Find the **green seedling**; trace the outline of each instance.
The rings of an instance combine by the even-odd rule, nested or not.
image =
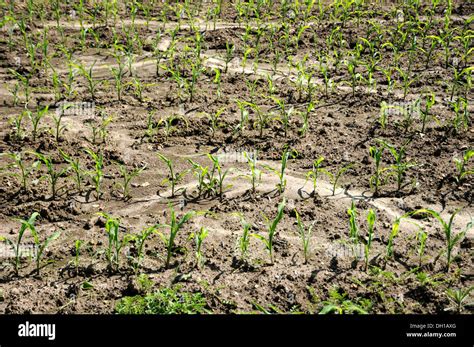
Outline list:
[[[37,168],[40,168],[42,162],[46,166],[47,174],[41,177],[41,179],[45,178],[48,180],[51,187],[51,195],[52,193],[51,199],[55,200],[58,189],[57,186],[60,178],[64,176],[68,169],[67,167],[59,170],[55,170],[54,165],[50,156],[47,156],[40,153],[34,152],[30,152],[38,158],[39,162],[37,165]]]
[[[195,251],[196,261],[196,266],[198,269],[202,269],[202,268],[205,263],[205,258],[203,254],[202,247],[203,242],[204,240],[208,235],[208,231],[205,227],[201,227],[199,231],[200,232],[192,233],[189,238],[194,238],[195,245],[196,249]]]
[[[349,164],[348,164],[339,168],[334,174],[326,170],[325,172],[329,177],[332,184],[332,196],[336,195],[335,194],[335,192],[339,180],[345,172],[351,168],[352,168],[353,164],[351,163]]]
[[[274,242],[274,238],[276,234],[277,227],[282,218],[283,218],[284,210],[286,204],[286,200],[284,197],[282,201],[278,206],[277,214],[275,218],[271,221],[267,216],[263,214],[263,216],[266,222],[268,234],[266,238],[259,234],[251,234],[251,236],[255,237],[263,242],[267,251],[269,252],[270,262],[272,264],[274,263],[273,252]]]
[[[300,216],[296,209],[295,210],[296,217],[297,223],[298,233],[302,242],[303,253],[304,257],[304,264],[307,264],[309,259],[310,253],[310,248],[311,244],[310,243],[314,225],[317,221],[313,221],[307,228],[302,221]]]
[[[217,194],[222,201],[224,189],[226,188],[224,185],[224,180],[227,175],[231,170],[231,168],[225,170],[223,169],[218,156],[214,156],[211,154],[207,154],[208,158],[212,161],[213,165],[210,175],[213,178],[209,180],[212,187],[216,186],[217,188]],[[215,175],[217,172],[217,176]]]
[[[32,112],[28,110],[26,110],[26,114],[30,120],[31,121],[32,129],[32,138],[35,143],[38,134],[40,130],[39,125],[39,124],[42,118],[44,118],[48,112],[49,106],[47,106],[42,108],[38,108],[36,112]]]
[[[189,171],[190,170],[185,170],[181,172],[175,173],[174,165],[171,159],[170,159],[159,153],[157,153],[159,159],[165,163],[169,171],[169,175],[162,182],[162,184],[169,184],[171,188],[171,197],[173,198],[181,189],[176,190],[176,186],[184,177]]]
[[[120,187],[123,199],[126,200],[130,199],[131,195],[130,194],[130,187],[131,181],[139,175],[144,169],[145,171],[146,166],[144,166],[140,168],[134,168],[130,170],[127,170],[126,166],[122,164],[118,163],[119,167],[119,172],[121,176],[122,180],[122,183],[118,183],[116,184]]]
[[[312,168],[306,175],[306,181],[311,180],[313,185],[313,190],[312,195],[316,197],[317,191],[317,181],[320,173],[326,173],[326,170],[321,167],[324,160],[324,157],[320,156],[317,160],[313,161]]]
[[[98,152],[97,153],[90,149],[85,148],[85,152],[94,160],[94,171],[87,172],[87,173],[91,178],[95,188],[97,201],[98,200],[99,200],[102,193],[101,192],[101,183],[104,175],[103,170],[103,157],[102,153]]]
[[[469,302],[470,293],[474,290],[474,286],[463,289],[455,289],[447,288],[446,294],[451,304],[445,311],[454,311],[459,314],[463,312],[466,307],[472,306],[472,302]]]
[[[374,211],[370,209],[367,215],[368,234],[367,241],[364,247],[365,265],[365,269],[367,272],[368,268],[370,252],[372,246],[372,242],[374,237],[374,228],[376,219],[376,215]]]
[[[84,179],[84,175],[85,173],[82,169],[81,167],[79,158],[75,159],[60,149],[59,150],[59,151],[64,160],[69,164],[69,168],[75,173],[73,174],[72,178],[76,185],[76,187],[79,193],[83,192],[82,191],[82,183]]]
[[[461,184],[465,179],[468,175],[474,175],[474,169],[469,169],[467,166],[468,162],[472,156],[473,158],[474,156],[474,150],[470,149],[465,151],[461,159],[457,158],[453,158],[458,172],[455,178],[458,184]]]
[[[455,234],[453,230],[453,223],[455,216],[459,213],[461,209],[459,209],[452,213],[448,221],[445,221],[438,212],[430,209],[420,209],[413,212],[412,215],[421,214],[428,214],[437,219],[441,225],[445,235],[446,247],[445,251],[447,258],[447,262],[446,271],[449,271],[452,260],[452,252],[455,246],[462,241],[466,234],[470,230],[474,224],[473,219],[466,225],[465,229]]]
[[[291,151],[287,149],[285,149],[282,155],[281,160],[281,165],[279,170],[277,170],[267,165],[264,166],[266,169],[274,173],[278,176],[279,182],[276,187],[279,194],[282,194],[285,190],[287,181],[286,178],[285,174],[288,162],[289,157],[295,158],[297,154],[298,153],[294,150]]]
[[[106,219],[105,226],[105,230],[107,234],[108,238],[108,245],[106,251],[106,257],[109,265],[109,269],[118,271],[120,267],[121,252],[124,247],[133,239],[133,236],[129,234],[125,234],[121,239],[119,235],[120,224],[119,220],[112,217],[105,213],[96,213],[100,216]]]
[[[166,227],[170,229],[169,235],[165,236],[163,233],[159,233],[159,235],[165,244],[167,250],[167,254],[165,264],[166,269],[169,267],[175,244],[175,239],[179,231],[185,223],[191,219],[195,215],[194,211],[187,212],[179,221],[174,210],[170,205],[170,224],[160,225],[158,227]]]
[[[53,234],[46,238],[41,242],[39,239],[39,236],[35,228],[31,228],[33,229],[30,229],[33,235],[35,245],[36,245],[35,259],[37,276],[38,274],[39,276],[40,272],[41,259],[45,251],[47,246],[53,241],[59,238],[61,234],[60,230],[53,233]]]
[[[21,223],[21,224],[16,243],[8,239],[5,239],[10,245],[14,250],[15,257],[15,261],[14,265],[16,274],[18,275],[21,261],[20,260],[23,255],[21,251],[21,242],[24,235],[28,229],[32,234],[36,234],[35,223],[36,219],[40,214],[34,211],[28,220],[18,219],[15,219]]]

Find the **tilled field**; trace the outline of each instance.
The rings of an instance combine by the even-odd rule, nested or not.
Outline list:
[[[2,257],[0,265],[0,313],[294,313],[417,313],[472,312],[468,297],[473,285],[474,128],[472,124],[473,4],[466,1],[379,6],[361,1],[260,1],[169,2],[156,1],[118,2],[113,1],[66,3],[50,1],[2,3],[0,46],[0,232]]]

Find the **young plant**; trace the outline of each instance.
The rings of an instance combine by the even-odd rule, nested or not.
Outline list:
[[[206,166],[205,167],[194,161],[188,158],[188,162],[192,165],[192,171],[193,173],[196,177],[198,181],[198,187],[197,185],[198,193],[197,197],[201,196],[204,190],[207,190],[208,186],[208,182],[207,184],[206,179],[208,176],[209,172],[209,168],[210,167]]]
[[[36,234],[35,223],[36,219],[40,214],[34,211],[28,220],[19,219],[15,219],[21,223],[21,224],[16,243],[6,238],[6,242],[10,244],[10,246],[14,249],[15,259],[15,270],[17,276],[19,272],[20,260],[22,256],[21,247],[21,242],[25,232],[28,230],[33,234]]]
[[[257,152],[254,152],[253,155],[246,152],[242,153],[247,162],[248,166],[250,170],[250,175],[246,175],[243,177],[245,177],[250,181],[252,186],[251,191],[254,195],[256,192],[256,188],[259,184],[261,182],[261,178],[262,172],[257,167]]]
[[[166,269],[169,267],[175,244],[175,239],[179,231],[185,223],[191,219],[195,215],[194,211],[187,212],[179,221],[172,206],[170,206],[170,224],[160,225],[158,226],[163,227],[167,227],[170,231],[168,236],[166,236],[162,233],[158,233],[165,244],[167,250],[167,254],[165,264]]]
[[[130,186],[132,179],[133,179],[139,175],[146,167],[147,166],[144,166],[140,168],[134,168],[130,170],[127,170],[126,166],[122,164],[118,163],[119,167],[119,172],[121,176],[123,182],[121,183],[117,183],[121,190],[122,196],[124,200],[129,200],[131,196],[130,195]]]
[[[155,226],[148,227],[142,230],[140,234],[136,235],[134,235],[133,240],[135,241],[135,245],[137,250],[137,257],[135,260],[134,265],[135,271],[138,271],[144,259],[145,253],[144,255],[144,250],[145,244],[148,239],[152,234],[157,232],[157,225],[153,225]]]
[[[7,165],[7,168],[17,168],[19,172],[13,171],[6,173],[17,178],[20,184],[22,190],[27,190],[28,180],[32,171],[37,168],[38,162],[34,162],[32,166],[28,167],[24,160],[24,155],[20,152],[16,153],[7,153],[6,155],[12,159],[14,163]]]
[[[163,178],[162,184],[169,184],[171,188],[171,196],[172,198],[182,189],[175,190],[176,184],[178,184],[188,172],[190,170],[185,170],[179,173],[180,172],[176,173],[175,172],[174,166],[172,160],[159,153],[157,153],[159,159],[165,163],[169,171],[169,176],[164,179]]]
[[[74,172],[74,174],[72,178],[74,181],[76,185],[76,187],[79,193],[83,192],[82,191],[82,183],[84,179],[84,174],[85,174],[81,167],[79,158],[75,159],[60,149],[59,150],[59,151],[64,160],[69,164],[69,168]]]
[[[460,315],[464,309],[468,306],[472,306],[472,302],[468,302],[469,297],[471,292],[474,290],[474,286],[464,289],[455,289],[447,288],[446,294],[448,298],[452,305],[444,310],[447,311],[454,311]]]
[[[264,166],[270,171],[273,172],[278,176],[279,182],[276,186],[278,193],[281,194],[285,191],[287,181],[285,175],[286,170],[288,162],[288,160],[290,156],[294,158],[295,157],[297,153],[295,150],[291,151],[285,148],[281,158],[281,165],[279,170],[277,170],[267,165]]]
[[[74,258],[74,265],[76,272],[77,275],[79,272],[80,256],[80,252],[83,241],[81,240],[76,240],[74,244],[74,251],[75,249]]]
[[[473,219],[467,224],[465,229],[454,235],[453,228],[453,223],[455,216],[459,213],[461,209],[459,209],[452,213],[448,221],[445,221],[438,212],[430,209],[420,209],[413,212],[412,215],[421,214],[428,214],[437,219],[440,223],[444,232],[446,240],[446,250],[447,262],[446,271],[449,271],[452,260],[452,252],[456,244],[460,243],[465,236],[467,232],[471,229],[474,224]]]
[[[334,174],[328,171],[325,171],[325,172],[329,177],[332,184],[332,196],[336,195],[335,194],[335,191],[339,180],[346,171],[350,169],[353,165],[352,163],[351,163],[344,166],[341,166]]]
[[[390,166],[391,171],[390,175],[394,174],[396,178],[397,184],[397,191],[399,192],[401,191],[406,172],[408,169],[415,166],[415,164],[411,162],[405,160],[406,154],[406,147],[407,143],[402,146],[398,151],[394,146],[388,143],[383,141],[379,141],[384,147],[388,149],[394,158],[396,162]]]
[[[304,264],[307,264],[309,259],[310,253],[310,243],[314,225],[317,221],[313,221],[307,228],[301,220],[300,216],[296,209],[295,210],[296,218],[297,222],[298,232],[300,236],[302,243],[304,259]]]
[[[211,131],[210,137],[213,138],[215,134],[216,129],[219,127],[219,119],[225,110],[225,107],[221,108],[212,114],[206,113],[204,113],[208,119],[209,121],[209,128]]]
[[[229,42],[226,42],[226,55],[224,60],[225,62],[225,66],[224,73],[227,73],[228,71],[228,65],[233,58],[235,49],[235,45],[233,44],[229,44]]]
[[[247,258],[250,241],[250,237],[251,235],[250,231],[252,227],[252,225],[245,220],[243,216],[240,216],[240,219],[243,229],[242,235],[238,238],[238,246],[240,253],[240,260],[245,262]]]
[[[471,169],[467,168],[468,161],[469,161],[471,157],[474,157],[474,150],[470,149],[465,151],[461,159],[455,158],[454,159],[455,164],[458,172],[456,177],[455,178],[458,184],[460,184],[465,180],[466,176],[470,175],[474,175],[474,169]]]
[[[120,54],[115,54],[116,61],[117,63],[117,67],[111,67],[110,70],[111,71],[115,81],[115,86],[117,94],[117,98],[120,103],[121,101],[123,86],[123,79],[125,75],[124,63],[122,61],[122,55]]]
[[[196,248],[195,252],[196,260],[196,266],[199,270],[200,269],[202,268],[205,262],[205,258],[202,251],[202,245],[204,240],[208,235],[208,231],[205,227],[201,227],[199,231],[200,232],[192,233],[190,237],[195,239],[194,240]]]
[[[103,157],[102,153],[98,152],[97,153],[90,149],[85,148],[85,152],[94,160],[94,171],[92,171],[88,172],[88,174],[91,178],[93,182],[95,188],[97,201],[98,200],[99,200],[102,193],[101,192],[101,183],[104,175],[103,172]]]
[[[108,245],[106,251],[106,257],[109,264],[109,269],[111,270],[115,268],[116,271],[118,271],[120,267],[120,263],[121,251],[130,241],[133,237],[129,234],[125,234],[121,239],[119,235],[120,224],[119,220],[112,217],[105,213],[98,213],[98,215],[106,219],[105,226],[105,230],[107,234],[108,238]]]
[[[431,94],[428,94],[425,100],[425,107],[423,110],[419,110],[421,111],[421,116],[422,124],[421,133],[424,133],[427,121],[429,120],[430,116],[430,111],[435,102],[435,97],[434,93],[429,93]]]
[[[374,188],[374,196],[378,196],[379,186],[385,181],[381,178],[383,173],[386,169],[380,167],[383,153],[385,146],[382,145],[381,147],[373,146],[369,147],[369,152],[370,156],[374,159],[375,167],[375,171],[374,175],[369,178],[370,188]]]
[[[57,185],[60,178],[67,172],[68,168],[58,169],[60,170],[55,170],[54,165],[50,156],[47,156],[40,153],[34,152],[30,152],[37,157],[40,163],[36,165],[39,168],[42,162],[46,166],[47,174],[41,177],[41,179],[45,178],[49,181],[51,188],[51,194],[52,194],[51,198],[53,201],[56,197],[57,191]]]
[[[214,178],[211,181],[211,183],[212,187],[217,186],[217,193],[220,199],[222,200],[223,196],[223,192],[225,187],[224,184],[224,180],[227,175],[231,170],[231,168],[225,170],[224,171],[222,167],[218,156],[213,156],[212,154],[208,154],[208,158],[213,162],[213,165],[210,176]],[[217,173],[217,178],[215,174],[215,173]]]
[[[54,233],[45,239],[41,242],[39,239],[39,236],[34,227],[31,231],[33,235],[35,245],[36,245],[35,259],[36,267],[36,272],[39,276],[40,272],[41,259],[47,246],[53,241],[59,238],[62,232],[58,231],[54,232]]]
[[[66,126],[62,124],[62,118],[64,115],[64,111],[72,106],[72,105],[68,104],[66,105],[61,105],[61,109],[57,109],[56,115],[52,116],[54,123],[54,136],[57,144],[59,142],[61,134],[66,128]]]
[[[422,264],[422,260],[425,252],[426,242],[428,237],[428,233],[425,230],[421,229],[420,229],[416,236],[417,242],[418,240],[417,254],[419,258],[419,265],[418,265],[421,269]]]
[[[364,248],[365,264],[365,269],[367,272],[368,268],[370,251],[371,249],[372,243],[374,236],[374,227],[376,219],[376,215],[374,211],[370,209],[367,215],[368,232],[367,243],[366,243]]]
[[[274,238],[276,234],[277,228],[279,223],[283,217],[286,201],[284,197],[282,201],[278,206],[277,214],[275,218],[271,221],[265,214],[263,216],[266,222],[267,228],[268,233],[267,238],[259,234],[250,234],[260,240],[264,243],[266,249],[268,250],[270,259],[270,263],[273,264],[273,254]]]
[[[317,180],[319,176],[320,173],[326,173],[326,170],[321,167],[323,160],[324,162],[324,157],[320,156],[318,159],[313,161],[312,168],[306,175],[306,180],[311,180],[313,184],[313,190],[312,195],[316,197],[317,191],[316,193],[317,185]]]
[[[97,90],[98,86],[103,82],[99,80],[94,80],[93,73],[93,69],[96,63],[96,61],[94,61],[91,66],[87,70],[83,64],[74,64],[74,67],[78,69],[79,73],[86,79],[87,85],[88,90],[90,94],[92,100],[95,100]]]
[[[47,106],[43,108],[38,108],[36,112],[32,112],[28,110],[27,109],[26,113],[31,122],[32,128],[32,138],[33,142],[35,142],[40,129],[39,124],[41,119],[46,116],[47,112],[48,112],[49,106]]]
[[[359,244],[359,228],[357,222],[357,213],[354,201],[352,199],[351,206],[347,211],[347,212],[349,216],[349,237],[351,241],[355,244]]]

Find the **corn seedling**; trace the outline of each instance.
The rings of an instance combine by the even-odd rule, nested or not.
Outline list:
[[[240,216],[241,226],[242,224],[243,230],[242,234],[238,239],[238,246],[240,253],[240,260],[244,262],[247,258],[250,241],[250,237],[251,235],[250,231],[252,227],[252,225],[245,220],[243,216]]]
[[[135,241],[135,245],[137,250],[137,257],[135,260],[134,265],[135,271],[138,271],[144,259],[145,253],[144,255],[144,250],[145,244],[149,237],[153,234],[157,232],[157,225],[153,225],[155,226],[148,227],[142,230],[138,235],[134,235],[132,239],[133,240]]]
[[[30,177],[31,173],[39,164],[38,162],[34,162],[32,166],[28,167],[24,160],[24,155],[20,151],[15,153],[7,153],[6,155],[11,158],[14,162],[8,165],[7,164],[7,168],[14,168],[18,169],[18,172],[11,171],[7,174],[17,178],[20,184],[22,190],[27,190],[27,186],[29,177]]]
[[[194,238],[195,245],[196,249],[195,251],[196,261],[196,266],[199,270],[200,269],[202,268],[205,262],[205,258],[202,251],[202,245],[204,240],[208,235],[208,231],[205,227],[201,227],[199,231],[200,232],[192,233],[189,238]]]
[[[287,149],[285,149],[282,155],[280,163],[281,163],[280,168],[279,170],[273,168],[267,165],[264,166],[266,169],[276,174],[279,180],[279,182],[276,186],[278,193],[281,194],[285,191],[287,181],[285,175],[286,170],[290,156],[294,159],[297,153],[294,149],[291,151]]]
[[[83,241],[81,240],[76,240],[74,244],[74,252],[75,250],[74,257],[74,265],[76,272],[77,275],[79,272],[80,256],[81,247],[83,243]]]
[[[379,191],[379,186],[383,184],[384,182],[383,178],[382,177],[383,172],[387,170],[386,169],[380,167],[382,158],[382,156],[383,152],[385,148],[383,145],[380,147],[372,146],[369,148],[369,152],[370,156],[374,159],[375,168],[375,172],[373,176],[371,176],[369,181],[371,189],[372,188],[374,188],[374,196],[377,196]]]
[[[452,260],[452,252],[456,244],[460,243],[465,236],[467,232],[471,229],[474,224],[472,220],[467,224],[464,230],[454,234],[453,229],[453,223],[455,216],[461,211],[459,209],[452,213],[448,221],[445,221],[438,212],[430,209],[421,209],[413,212],[412,215],[421,214],[428,214],[437,219],[440,223],[444,232],[446,240],[446,248],[447,264],[446,271],[449,271]]]
[[[368,233],[367,241],[364,247],[365,264],[365,268],[366,272],[368,270],[369,258],[371,248],[374,235],[374,227],[376,219],[376,215],[374,211],[370,209],[367,215]]]
[[[267,238],[259,234],[251,234],[251,236],[255,237],[263,242],[267,251],[269,252],[270,259],[270,263],[273,264],[273,254],[274,238],[276,234],[277,228],[279,223],[283,217],[286,201],[284,197],[282,201],[278,206],[277,214],[275,218],[271,221],[267,216],[263,214],[263,216],[266,222],[267,228],[268,233]]]
[[[5,239],[10,245],[14,250],[15,257],[15,261],[14,265],[16,274],[18,275],[22,254],[21,242],[25,232],[28,230],[33,234],[36,234],[35,224],[36,218],[40,215],[36,212],[31,214],[28,220],[19,219],[15,219],[21,223],[21,224],[16,243],[8,239]]]
[[[458,172],[455,178],[458,184],[460,184],[465,180],[466,176],[470,175],[474,175],[474,169],[469,169],[467,166],[468,162],[472,156],[473,158],[474,156],[474,150],[470,149],[465,151],[462,157],[462,159],[454,158],[454,161]]]
[[[12,124],[14,129],[14,135],[16,140],[19,141],[23,140],[24,135],[23,134],[23,128],[22,123],[25,113],[25,111],[23,111],[23,112],[16,116],[11,117],[10,120],[10,124]]]
[[[136,178],[146,167],[146,166],[139,168],[134,168],[130,170],[127,170],[126,166],[122,164],[118,163],[119,168],[119,172],[121,176],[122,179],[122,183],[117,183],[117,184],[121,190],[122,196],[124,200],[126,200],[130,199],[130,186],[132,179]]]
[[[450,102],[452,108],[455,114],[455,116],[452,122],[452,128],[457,135],[463,127],[466,132],[468,130],[470,121],[467,107],[468,105],[466,99],[460,97],[454,102]]]
[[[225,188],[224,184],[224,180],[227,175],[231,170],[231,168],[225,170],[224,171],[222,167],[218,156],[214,156],[211,154],[207,154],[208,158],[212,161],[213,165],[210,176],[212,177],[211,182],[210,183],[212,187],[217,186],[217,193],[220,199],[224,198],[223,197],[223,193]],[[217,176],[215,175],[217,172]]]
[[[295,210],[296,218],[297,222],[297,226],[299,235],[302,242],[303,253],[304,257],[304,264],[307,264],[309,259],[310,253],[310,243],[314,225],[317,221],[313,221],[307,228],[301,220],[300,216],[296,209]]]
[[[176,190],[175,189],[176,185],[181,181],[188,172],[190,170],[183,170],[185,171],[175,173],[174,165],[173,164],[172,160],[159,153],[157,153],[159,159],[165,163],[168,169],[169,173],[168,177],[165,178],[162,182],[162,184],[169,184],[171,188],[171,197],[175,197],[175,195],[182,189]]]
[[[243,155],[247,162],[250,171],[250,175],[248,175],[244,176],[251,182],[252,189],[251,187],[251,190],[254,195],[256,192],[256,188],[259,184],[261,181],[262,172],[257,167],[257,152],[254,152],[253,155],[248,153],[249,152],[244,152]]]
[[[345,172],[351,168],[352,168],[353,164],[351,163],[344,166],[341,166],[334,174],[326,170],[325,172],[329,177],[332,184],[332,196],[336,195],[335,194],[335,192],[339,180]]]
[[[210,133],[211,138],[214,137],[216,129],[219,127],[219,119],[225,110],[225,107],[224,107],[222,108],[221,108],[215,112],[210,114],[208,113],[204,113],[208,119],[209,121],[209,128],[211,131],[211,135]]]
[[[347,212],[349,216],[349,237],[352,242],[356,244],[359,243],[359,228],[357,222],[357,213],[354,201],[352,199],[351,206],[347,211]]]
[[[198,193],[198,197],[202,196],[203,191],[208,188],[208,185],[205,180],[208,176],[209,171],[209,167],[208,166],[204,167],[190,159],[188,159],[188,161],[192,166],[192,171],[193,173],[196,177],[198,181],[198,187],[197,185]]]
[[[165,244],[167,250],[167,254],[165,264],[166,269],[169,267],[175,244],[175,239],[177,234],[184,224],[188,221],[195,215],[194,211],[187,212],[179,221],[174,210],[170,205],[170,224],[160,225],[158,227],[165,227],[169,228],[169,235],[165,236],[163,233],[159,233],[159,235]]]
[[[74,172],[74,174],[72,178],[74,181],[76,185],[76,187],[79,193],[83,192],[82,191],[82,184],[84,177],[84,172],[81,167],[79,158],[75,159],[60,149],[59,150],[59,151],[64,160],[69,164],[69,168]]]
[[[107,234],[108,238],[108,243],[106,251],[106,257],[109,264],[109,268],[110,270],[114,269],[118,271],[120,267],[120,260],[122,248],[123,248],[133,239],[132,235],[126,234],[120,238],[119,234],[120,224],[119,220],[112,217],[105,213],[98,213],[98,215],[106,219],[105,226],[105,230]]]
[[[397,183],[397,191],[400,192],[405,177],[406,171],[410,168],[415,166],[415,164],[411,162],[405,160],[406,154],[406,144],[401,147],[398,151],[394,146],[386,142],[379,140],[379,142],[385,147],[383,148],[387,148],[394,158],[396,162],[390,166],[391,170],[390,175],[395,175]]]
[[[227,73],[228,71],[228,65],[233,58],[235,50],[235,45],[233,44],[229,44],[229,42],[226,42],[226,53],[224,61],[225,61],[225,66],[224,73]]]
[[[318,179],[320,173],[326,173],[326,170],[321,167],[323,160],[324,162],[324,157],[320,156],[318,159],[313,161],[312,168],[306,175],[306,181],[311,179],[313,186],[313,191],[311,195],[316,196],[317,183],[317,179]]]
[[[416,235],[416,237],[418,244],[417,250],[417,254],[419,258],[419,265],[418,265],[421,269],[423,257],[425,252],[427,237],[428,239],[428,234],[425,230],[421,229],[420,229]]]
[[[431,94],[428,94],[425,100],[425,108],[421,110],[420,109],[422,124],[421,133],[424,133],[427,121],[428,121],[431,115],[430,112],[432,106],[434,105],[435,101],[435,97],[434,93],[429,93]]]
[[[55,170],[53,162],[51,157],[35,152],[30,152],[38,158],[39,162],[35,167],[40,168],[42,162],[46,167],[47,171],[46,175],[41,176],[41,179],[46,178],[51,186],[51,195],[52,193],[51,199],[55,200],[58,188],[57,187],[60,178],[64,176],[68,169],[67,167],[59,170]]]
[[[311,112],[314,108],[314,105],[312,101],[310,101],[305,111],[300,113],[303,119],[303,123],[302,127],[298,130],[299,135],[302,137],[306,136],[306,134],[309,129],[309,116]]]
[[[93,159],[94,163],[94,170],[86,173],[91,177],[91,178],[95,188],[97,201],[98,200],[99,200],[102,193],[101,192],[101,183],[104,175],[103,172],[103,157],[102,153],[98,152],[97,153],[90,149],[85,148],[85,152]]]
[[[70,103],[69,105],[65,105],[61,106],[61,108],[59,112],[52,116],[54,123],[54,136],[57,144],[59,142],[61,134],[66,128],[66,126],[62,124],[62,118],[64,115],[64,111],[69,108],[71,107]]]
[[[39,124],[42,118],[44,118],[48,112],[49,106],[47,106],[42,108],[38,108],[36,112],[32,112],[28,110],[27,109],[26,113],[31,122],[32,128],[32,139],[35,143],[38,134],[40,130]]]
[[[41,259],[47,246],[53,241],[59,238],[61,234],[60,230],[53,233],[53,234],[46,238],[41,242],[39,238],[39,236],[35,228],[31,228],[33,229],[30,229],[33,235],[35,245],[36,245],[35,259],[37,276],[38,274],[39,276],[40,272]]]
[[[115,81],[115,86],[117,94],[117,98],[120,103],[121,100],[122,93],[123,87],[123,79],[125,75],[124,67],[124,63],[122,61],[122,55],[120,54],[115,54],[115,58],[117,63],[117,67],[111,67],[110,70],[111,71]]]
[[[455,289],[447,288],[446,294],[451,304],[445,311],[454,311],[459,314],[463,312],[466,307],[474,305],[473,303],[468,301],[470,294],[474,289],[474,285],[470,287],[465,289]]]
[[[91,66],[87,69],[85,68],[83,64],[74,64],[74,67],[78,69],[79,73],[86,79],[87,85],[88,90],[90,94],[92,100],[95,100],[97,88],[102,81],[98,80],[94,80],[93,75],[93,69],[96,63],[96,61],[93,62]]]

